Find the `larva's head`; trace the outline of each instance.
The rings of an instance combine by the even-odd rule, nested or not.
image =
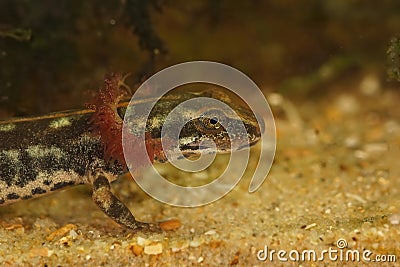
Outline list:
[[[166,161],[164,153],[160,153],[161,147],[161,139],[165,139],[164,146],[164,150],[167,149],[172,158],[198,156],[203,153],[225,153],[237,150],[251,146],[255,144],[260,140],[263,129],[263,121],[260,120],[261,127],[254,114],[247,108],[237,104],[232,103],[225,94],[212,92],[208,92],[170,94],[157,101],[146,119],[142,112],[143,105],[147,105],[146,100],[134,104],[129,107],[129,118],[125,118],[125,123],[129,123],[128,128],[133,135],[140,135],[140,129],[146,128],[147,138],[152,139],[153,144],[160,147],[153,149],[154,160],[159,161]],[[120,108],[119,112],[121,116],[125,116],[126,108]]]

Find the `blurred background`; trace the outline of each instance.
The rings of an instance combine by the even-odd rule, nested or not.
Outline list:
[[[373,72],[390,85],[397,86],[400,48],[396,35],[400,32],[400,2],[393,0],[372,1],[344,0],[261,1],[257,0],[239,1],[210,0],[206,1],[121,0],[108,2],[67,0],[53,1],[26,1],[1,0],[0,8],[0,118],[39,114],[57,110],[81,107],[87,100],[89,95],[100,87],[105,74],[111,72],[133,73],[130,82],[137,84],[157,71],[174,64],[192,60],[210,60],[229,64],[247,74],[266,92],[277,92],[292,98],[316,97],[326,93],[323,88],[338,78],[353,77],[363,72]]]

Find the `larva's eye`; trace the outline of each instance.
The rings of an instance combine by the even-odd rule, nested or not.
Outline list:
[[[206,133],[214,133],[222,131],[224,129],[221,124],[222,122],[225,118],[225,116],[223,112],[218,110],[213,110],[203,113],[198,119],[196,125],[199,130]]]
[[[204,127],[208,129],[208,130],[212,130],[217,129],[222,125],[219,124],[219,120],[218,117],[215,116],[211,118],[206,117],[202,117],[201,120],[202,123]]]

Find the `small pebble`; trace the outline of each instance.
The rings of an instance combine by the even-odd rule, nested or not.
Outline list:
[[[316,226],[318,225],[315,223],[313,223],[308,225],[303,229],[307,230]]]
[[[25,233],[25,229],[23,225],[21,224],[13,224],[8,226],[4,229],[8,230],[12,230],[16,232],[15,233],[19,234],[23,234]]]
[[[177,229],[181,226],[181,222],[179,220],[173,219],[175,220],[170,220],[162,222],[159,223],[160,228],[166,231],[176,230]]]
[[[349,198],[356,200],[359,202],[363,204],[367,203],[367,201],[360,196],[358,195],[349,193],[345,193],[345,195]]]
[[[330,210],[329,208],[325,210],[325,214],[331,214],[331,208]]]
[[[364,150],[368,153],[373,153],[384,152],[388,150],[388,145],[385,143],[369,143],[364,146]]]
[[[210,230],[204,233],[204,235],[215,235],[216,233],[216,231],[212,229],[213,230]]]
[[[192,261],[195,261],[196,259],[196,257],[195,256],[191,254],[192,255],[189,255],[188,259]]]
[[[137,244],[140,246],[144,246],[150,244],[150,241],[144,238],[139,236],[138,238],[137,236]]]
[[[388,219],[389,221],[392,225],[396,225],[400,224],[400,214],[398,213],[396,214],[394,214],[390,215]]]
[[[131,245],[131,249],[134,255],[137,256],[141,255],[143,252],[143,247],[140,246],[136,244],[135,243],[132,247]]]
[[[64,245],[69,246],[71,244],[70,239],[70,238],[63,236],[65,237],[63,237],[59,239],[59,243]]]
[[[192,240],[191,242],[190,240],[189,246],[192,247],[197,247],[201,245],[201,243],[197,240]]]
[[[47,242],[48,241],[52,241],[57,237],[62,237],[64,236],[72,230],[77,228],[77,226],[73,224],[68,224],[64,226],[51,233],[51,234],[46,237]]]
[[[162,253],[163,247],[161,243],[156,243],[158,244],[149,245],[145,246],[144,249],[144,253],[148,255],[157,255]]]
[[[223,243],[223,241],[215,240],[214,240],[210,242],[209,241],[208,245],[210,248],[215,249],[220,247]]]
[[[350,136],[345,139],[345,143],[344,141],[346,147],[353,148],[357,147],[360,143],[360,141],[358,137],[353,135],[354,136]]]
[[[77,235],[78,236],[77,232],[73,229],[69,231],[69,236],[70,236],[74,239],[76,239]]]
[[[46,249],[48,248],[34,248],[29,251],[31,252],[29,252],[32,257],[40,256],[45,257],[50,257],[53,253],[53,251],[51,250]]]
[[[357,150],[354,152],[354,156],[359,159],[364,159],[368,157],[368,153],[363,150]]]
[[[12,230],[16,229],[25,227],[21,224],[12,224],[4,228],[7,230]]]

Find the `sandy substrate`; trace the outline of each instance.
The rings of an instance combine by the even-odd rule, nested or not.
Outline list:
[[[108,218],[92,203],[89,189],[84,186],[53,194],[39,199],[17,203],[11,206],[0,208],[0,256],[1,266],[220,266],[260,266],[267,264],[294,266],[377,266],[379,263],[362,261],[363,252],[370,249],[369,259],[374,260],[377,255],[396,255],[397,262],[387,263],[383,266],[400,266],[400,162],[400,91],[382,89],[374,76],[367,76],[358,81],[337,83],[350,88],[349,93],[332,93],[319,98],[300,101],[291,101],[278,98],[273,109],[276,117],[278,143],[275,161],[267,180],[255,194],[247,193],[250,171],[235,189],[221,200],[200,208],[177,208],[160,203],[143,193],[129,177],[122,178],[114,187],[116,193],[141,221],[164,221],[173,220],[171,230],[160,234],[131,233],[121,228]],[[317,259],[321,257],[321,251],[332,249],[344,254],[341,262],[339,253],[331,255],[338,260],[330,260],[328,254],[324,254],[324,261],[294,260],[289,258],[289,251],[316,250]],[[280,261],[276,253],[261,262],[256,256],[266,257],[264,253],[259,251],[267,246],[270,251],[286,250],[287,263]],[[346,262],[345,255],[348,250],[358,250],[361,262]],[[347,248],[338,248],[337,240],[347,243]],[[250,169],[254,168],[257,156],[251,158]],[[254,155],[261,147],[254,147]],[[165,172],[169,166],[160,166]],[[296,257],[296,252],[291,252],[291,257]]]

